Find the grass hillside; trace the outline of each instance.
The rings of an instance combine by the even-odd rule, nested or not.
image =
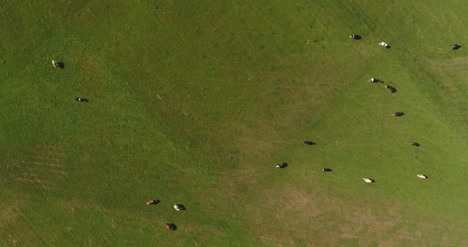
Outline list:
[[[438,1],[433,0],[393,1],[283,1],[107,1],[88,0],[84,1],[5,1],[0,8],[0,149],[0,246],[388,246],[468,246],[468,218],[467,115],[468,37],[466,31],[468,6],[460,0]],[[183,203],[188,210],[177,212],[171,207],[175,203]],[[51,60],[63,61],[64,69],[53,68]],[[164,223],[176,223],[177,231],[165,230]],[[144,205],[150,199],[159,199],[161,203],[151,206]],[[282,162],[290,164],[286,169],[276,169],[275,165]],[[391,94],[383,85],[395,86],[397,93]],[[348,36],[354,33],[362,36],[362,40],[352,40]],[[87,98],[89,103],[75,102],[73,97]],[[373,184],[363,183],[363,176],[375,179]],[[366,82],[372,77],[380,78],[384,83]],[[376,44],[386,41],[392,48],[386,49]],[[303,145],[304,140],[316,141],[316,146]],[[457,42],[463,46],[458,50],[450,50]],[[332,173],[323,173],[320,168],[332,168]],[[419,173],[427,175],[427,180],[416,178]],[[398,111],[406,113],[401,117],[392,117]],[[413,147],[408,142],[419,142],[421,147]]]

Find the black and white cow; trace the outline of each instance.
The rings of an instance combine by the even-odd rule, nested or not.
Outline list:
[[[288,164],[286,163],[281,163],[277,165],[276,164],[276,168],[284,168],[288,166]]]

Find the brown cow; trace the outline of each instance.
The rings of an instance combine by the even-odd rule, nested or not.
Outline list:
[[[147,202],[146,205],[155,205],[159,203],[161,201],[157,200],[151,200]]]

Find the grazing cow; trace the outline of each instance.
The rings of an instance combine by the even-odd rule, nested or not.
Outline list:
[[[287,165],[287,163],[283,163],[276,165],[276,168],[285,168]]]
[[[382,81],[376,78],[370,78],[369,81],[370,82],[377,83]]]
[[[417,174],[417,178],[418,177],[422,179],[426,179],[429,178],[425,175],[421,174]]]
[[[151,200],[147,202],[146,205],[154,205],[160,202],[158,201],[160,200]]]
[[[172,230],[173,231],[177,229],[176,225],[171,223],[166,223],[165,226],[168,230]]]
[[[177,211],[185,210],[185,206],[181,204],[174,204],[173,208],[174,207]]]
[[[402,112],[397,112],[392,115],[394,116],[402,116],[405,114]]]
[[[317,143],[310,141],[304,141],[304,144],[309,145],[314,145]]]
[[[330,172],[333,170],[329,168],[322,168],[321,170],[324,172]]]
[[[380,42],[379,45],[385,47],[385,48],[389,48],[389,45],[388,44],[384,42]]]
[[[419,143],[411,142],[410,143],[411,145],[419,147],[421,145]]]
[[[391,93],[395,93],[397,91],[396,88],[392,87],[393,86],[386,85],[385,88],[389,89]]]
[[[58,62],[54,60],[52,60],[52,63],[55,68],[59,68],[60,66],[59,62]]]
[[[366,178],[361,178],[367,183],[371,183],[376,182],[372,179]]]
[[[83,98],[77,97],[73,98],[77,101],[84,102],[84,103],[88,102],[88,100]]]
[[[452,50],[459,50],[457,49],[461,48],[461,45],[459,44],[455,44],[454,46],[453,44]]]
[[[353,40],[357,40],[361,39],[361,36],[360,35],[356,35],[352,34],[351,36],[350,34],[350,38],[355,39]]]

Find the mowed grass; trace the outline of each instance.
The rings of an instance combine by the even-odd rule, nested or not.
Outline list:
[[[5,2],[1,8],[0,75],[0,155],[0,199],[0,244],[7,246],[140,246],[146,245],[207,246],[468,246],[466,209],[468,205],[467,160],[467,57],[465,24],[467,7],[462,1],[396,1],[386,4],[378,2],[284,1],[219,3],[210,1],[91,1]],[[50,63],[52,59],[64,62],[65,69],[54,69]],[[174,203],[183,203],[188,210],[177,213],[172,207]],[[172,233],[164,228],[164,223],[175,223],[178,229]],[[381,78],[385,84],[367,83],[370,77]],[[391,95],[383,85],[395,86],[399,92]],[[279,162],[289,162],[286,170],[273,168]],[[347,37],[353,32],[364,38],[356,42]],[[152,199],[162,200],[158,205],[146,206],[145,202]],[[363,183],[362,176],[376,179],[374,184]],[[88,98],[90,103],[75,102],[72,97]],[[316,146],[303,146],[304,139],[317,142]],[[386,41],[392,47],[386,50],[376,44]],[[458,52],[450,49],[456,42],[463,46]],[[398,118],[390,115],[400,110],[406,114]],[[333,173],[321,173],[323,167],[333,168]],[[417,179],[418,172],[430,177],[426,180]],[[413,141],[420,143],[420,148],[408,145]]]

